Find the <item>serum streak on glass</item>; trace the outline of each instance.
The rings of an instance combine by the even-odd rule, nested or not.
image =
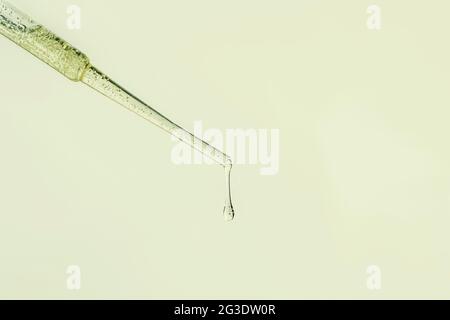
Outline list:
[[[226,220],[230,221],[234,219],[234,211],[231,196],[231,186],[230,182],[232,163],[230,157],[179,126],[117,84],[92,65],[87,56],[53,33],[34,21],[5,1],[0,0],[0,33],[37,57],[71,80],[84,83],[114,101],[152,123],[201,152],[222,166],[225,171],[225,187],[226,193],[223,213]]]

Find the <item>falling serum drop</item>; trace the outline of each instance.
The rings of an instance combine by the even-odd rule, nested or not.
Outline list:
[[[232,166],[231,162],[230,162],[225,165],[225,204],[223,213],[226,221],[230,221],[234,219],[235,214],[232,202],[231,191],[231,172]]]

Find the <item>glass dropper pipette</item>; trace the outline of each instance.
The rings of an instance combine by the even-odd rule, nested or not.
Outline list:
[[[231,220],[235,217],[231,199],[230,177],[232,162],[229,156],[195,136],[176,124],[117,84],[91,64],[88,57],[77,49],[41,25],[35,22],[25,14],[21,12],[6,1],[0,0],[0,33],[5,36],[49,65],[72,81],[82,82],[140,116],[156,125],[167,132],[201,152],[225,168],[226,193],[224,211],[225,220]]]

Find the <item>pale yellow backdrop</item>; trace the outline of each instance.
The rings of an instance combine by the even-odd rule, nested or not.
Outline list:
[[[70,82],[2,36],[0,41],[0,298],[255,298],[276,299],[325,298],[450,298],[450,152],[449,29],[449,1],[329,1],[194,0],[189,1],[11,0],[14,4],[88,54],[99,68],[189,130],[197,119],[210,128],[280,129],[280,173],[275,176],[261,176],[257,165],[238,165],[232,177],[237,219],[230,224],[222,221],[223,172],[216,166],[174,166],[169,155],[174,144],[164,132],[84,86]],[[82,269],[82,288],[78,292],[66,289],[66,267],[77,264]],[[382,30],[370,32],[366,25],[368,5],[378,4],[382,11]],[[82,30],[68,30],[66,7],[72,3],[81,6]],[[377,291],[368,290],[366,268],[374,264],[381,269],[382,289]]]

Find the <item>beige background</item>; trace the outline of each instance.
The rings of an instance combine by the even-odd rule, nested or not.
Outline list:
[[[272,177],[259,176],[259,166],[237,166],[234,175],[234,199],[238,218],[232,223],[224,223],[221,216],[223,200],[223,174],[218,166],[175,166],[169,158],[173,143],[167,134],[81,84],[72,83],[2,37],[0,41],[0,298],[285,298],[450,298],[450,147],[448,143],[450,114],[448,21],[449,1],[376,1],[382,9],[382,31],[372,33],[366,26],[368,1],[237,1],[194,1],[16,0],[14,4],[88,54],[96,65],[120,83],[190,130],[194,120],[201,120],[209,128],[280,128],[280,174]],[[82,30],[72,32],[66,28],[66,6],[77,3],[82,9]],[[82,267],[82,290],[66,290],[66,268],[73,263]],[[366,286],[367,266],[374,264],[382,269],[382,291],[369,291]]]

